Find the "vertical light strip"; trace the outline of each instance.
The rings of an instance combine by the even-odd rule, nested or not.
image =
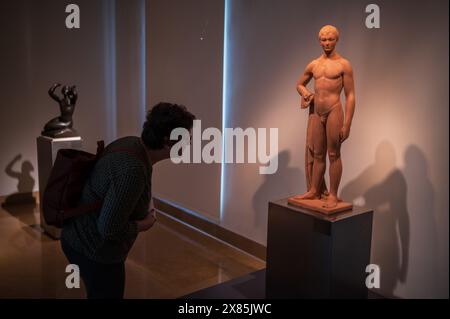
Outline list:
[[[141,37],[140,41],[141,49],[141,68],[140,66],[141,72],[140,76],[141,78],[141,113],[140,126],[141,128],[145,120],[146,112],[146,70],[147,72],[146,65],[146,0],[141,0],[141,5],[140,9],[141,17],[140,15],[141,31],[140,33]]]
[[[224,213],[225,187],[226,187],[226,161],[225,163],[226,155],[226,138],[225,129],[227,124],[227,120],[228,92],[228,54],[229,56],[228,47],[229,26],[230,2],[232,0],[224,0],[224,33],[223,56],[223,78],[222,101],[222,152],[221,175],[220,204],[220,221],[222,224]]]
[[[106,113],[108,118],[107,137],[109,143],[117,137],[117,101],[116,56],[116,0],[103,0],[103,6],[105,15],[104,22],[105,44],[105,75],[106,89],[105,87],[106,95]]]

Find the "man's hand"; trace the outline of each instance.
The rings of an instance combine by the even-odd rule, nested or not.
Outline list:
[[[154,224],[156,222],[155,211],[156,210],[152,209],[150,211],[144,219],[137,221],[138,232],[141,232],[149,230]]]
[[[350,127],[345,125],[341,128],[341,130],[339,134],[340,138],[340,142],[342,143],[349,137],[350,131]]]

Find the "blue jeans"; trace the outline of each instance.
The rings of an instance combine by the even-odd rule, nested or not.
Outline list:
[[[72,248],[63,240],[61,240],[61,244],[63,251],[70,263],[78,266],[80,270],[80,275],[85,285],[88,299],[123,299],[125,284],[125,266],[124,262],[112,264],[104,264],[96,262],[79,253]]]

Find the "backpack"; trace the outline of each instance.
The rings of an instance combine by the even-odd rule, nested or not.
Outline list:
[[[92,170],[99,159],[105,154],[104,149],[104,141],[98,141],[96,154],[89,153],[84,151],[72,149],[59,149],[42,198],[42,205],[43,215],[46,223],[55,227],[62,228],[65,221],[73,217],[85,214],[100,209],[104,200],[99,200],[89,204],[77,205],[81,196],[83,188]],[[114,148],[110,152],[126,152],[140,159],[145,163],[145,159],[138,155],[134,150]]]

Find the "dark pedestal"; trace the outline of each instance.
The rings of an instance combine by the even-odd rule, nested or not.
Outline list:
[[[365,281],[368,274],[365,270],[370,261],[373,210],[355,207],[353,210],[328,216],[301,208],[289,205],[286,199],[269,203],[267,251],[266,298],[367,298],[368,292]]]

